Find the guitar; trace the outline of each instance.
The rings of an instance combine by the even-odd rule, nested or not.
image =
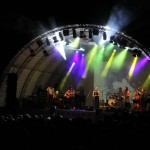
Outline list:
[[[76,95],[74,94],[79,94],[81,92],[74,92],[70,90],[68,90],[65,94],[64,96],[68,99],[74,97]]]
[[[64,96],[68,99],[73,97],[74,93],[72,90],[68,90],[65,94]]]

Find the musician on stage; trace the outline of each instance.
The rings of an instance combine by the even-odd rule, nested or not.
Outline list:
[[[146,111],[147,103],[145,100],[145,89],[143,87],[141,90],[141,101],[142,111]]]
[[[64,104],[66,108],[73,108],[74,106],[74,101],[75,91],[71,85],[67,91],[66,91],[64,95],[65,99],[65,104]]]
[[[129,110],[130,106],[130,91],[128,87],[126,85],[124,92],[124,97],[125,103],[124,106],[125,104],[125,109]]]
[[[95,87],[95,88],[92,93],[93,97],[93,104],[94,110],[96,110],[97,111],[99,107],[99,103],[100,91],[99,92],[98,87]]]
[[[135,98],[134,105],[134,109],[137,110],[144,111],[146,110],[145,106],[146,108],[146,103],[142,100],[144,100],[145,90],[144,88],[140,89],[140,87],[138,87],[135,89],[134,98]]]
[[[137,87],[135,90],[134,95],[134,99],[135,99],[133,104],[133,108],[136,110],[140,110],[141,108],[141,98],[142,94],[140,90],[140,87]]]
[[[137,87],[135,90],[134,96],[136,100],[140,100],[141,96],[140,87]]]
[[[144,98],[145,94],[145,89],[143,87],[141,90],[141,98]]]
[[[47,91],[48,99],[48,106],[53,106],[53,100],[55,96],[55,91],[54,87],[50,84],[47,88],[46,91]]]
[[[124,109],[124,98],[125,100],[124,92],[122,88],[123,87],[119,87],[119,89],[117,93],[117,107],[122,109],[123,107]]]

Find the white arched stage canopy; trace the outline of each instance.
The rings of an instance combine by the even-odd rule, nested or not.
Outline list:
[[[64,93],[71,84],[77,91],[81,86],[86,97],[86,105],[90,106],[92,103],[91,92],[96,85],[101,91],[101,99],[108,99],[110,94],[116,92],[120,87],[124,88],[128,86],[132,94],[131,99],[134,91],[137,86],[139,86],[146,89],[146,94],[150,94],[150,54],[148,50],[133,38],[119,31],[116,31],[108,27],[92,24],[76,24],[59,27],[46,32],[32,40],[19,51],[14,57],[4,71],[0,86],[0,106],[5,106],[6,104],[8,74],[16,74],[17,76],[16,98],[20,101],[24,100],[28,100],[31,96],[36,95],[36,91],[40,86],[45,91],[48,85],[52,84],[60,93]]]

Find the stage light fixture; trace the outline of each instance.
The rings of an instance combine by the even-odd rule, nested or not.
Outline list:
[[[39,47],[41,47],[43,45],[43,41],[39,38],[36,42]]]
[[[46,43],[48,47],[50,44],[50,42],[48,38],[46,38]]]
[[[45,55],[47,57],[49,55],[47,51],[45,50],[43,50],[44,57]]]
[[[142,53],[143,52],[139,50],[137,54],[138,57],[140,57]]]
[[[131,43],[128,43],[129,48],[133,48],[135,44],[133,42],[129,42]]]
[[[118,41],[118,40],[116,36],[110,36],[109,44],[110,43],[114,44],[112,45],[117,45]]]
[[[85,36],[84,31],[80,31],[80,38],[86,38],[86,34]]]
[[[99,30],[95,28],[93,30],[93,35],[99,35]]]
[[[65,36],[69,36],[69,29],[64,29],[63,32],[64,37]]]
[[[34,52],[34,50],[32,49],[30,49],[31,54],[35,53]]]
[[[117,42],[120,48],[124,48],[128,46],[127,43],[128,45],[128,41],[127,40],[123,38],[117,37]]]
[[[34,50],[32,49],[30,49],[30,51],[31,55],[29,56],[33,56],[31,57],[35,56]]]
[[[89,29],[89,37],[91,40],[92,36],[92,29]]]
[[[73,30],[73,38],[76,38],[77,37],[75,28],[71,29]]]
[[[53,37],[54,43],[58,42],[58,40],[56,36]]]
[[[133,56],[136,57],[140,57],[142,53],[142,51],[138,49],[134,49],[133,52]]]
[[[63,36],[61,32],[59,32],[59,36],[62,42],[63,39]]]
[[[107,35],[105,31],[103,33],[103,40],[106,40],[107,39]]]
[[[133,53],[133,56],[136,57],[137,56],[136,53]]]
[[[115,36],[110,36],[110,38],[109,43],[113,43],[115,38]]]

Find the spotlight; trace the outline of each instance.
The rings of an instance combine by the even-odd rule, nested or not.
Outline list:
[[[35,56],[34,50],[32,49],[30,49],[30,52],[32,57]]]
[[[58,42],[58,40],[56,36],[53,37],[54,43]]]
[[[137,56],[134,52],[133,55],[135,58]]]
[[[138,57],[140,57],[142,53],[143,52],[139,50],[137,54]]]
[[[86,38],[86,34],[85,36],[84,31],[80,31],[80,38]]]
[[[110,40],[109,43],[113,43],[115,39],[115,36],[110,36]]]
[[[111,35],[110,40],[109,42],[113,44],[113,45],[117,45],[118,41],[117,37],[116,36],[112,36]]]
[[[63,36],[61,32],[59,32],[59,34],[61,41],[63,40]]]
[[[39,38],[36,42],[39,47],[41,47],[43,44],[42,40],[40,39]]]
[[[134,49],[133,52],[133,56],[136,57],[140,57],[142,53],[143,52],[137,49]]]
[[[48,46],[50,45],[50,42],[48,38],[46,38],[47,47]]]
[[[34,52],[33,49],[30,49],[31,54],[35,53]]]
[[[132,48],[134,47],[134,44],[135,43],[132,42],[128,43],[128,45],[131,49]]]
[[[119,44],[121,48],[124,48],[128,46],[128,41],[127,40],[122,38],[121,40],[120,38]]]
[[[106,32],[103,32],[103,40],[106,40],[107,38]]]
[[[93,29],[93,35],[99,35],[99,30],[97,29]]]
[[[73,30],[73,38],[76,38],[77,34],[76,36],[76,32],[75,28],[71,29]]]
[[[47,51],[45,50],[43,50],[44,57],[45,55],[47,57],[49,55]]]
[[[69,36],[69,29],[64,29],[63,32],[64,37],[65,36]]]
[[[89,38],[92,38],[92,31],[93,30],[89,29]]]

